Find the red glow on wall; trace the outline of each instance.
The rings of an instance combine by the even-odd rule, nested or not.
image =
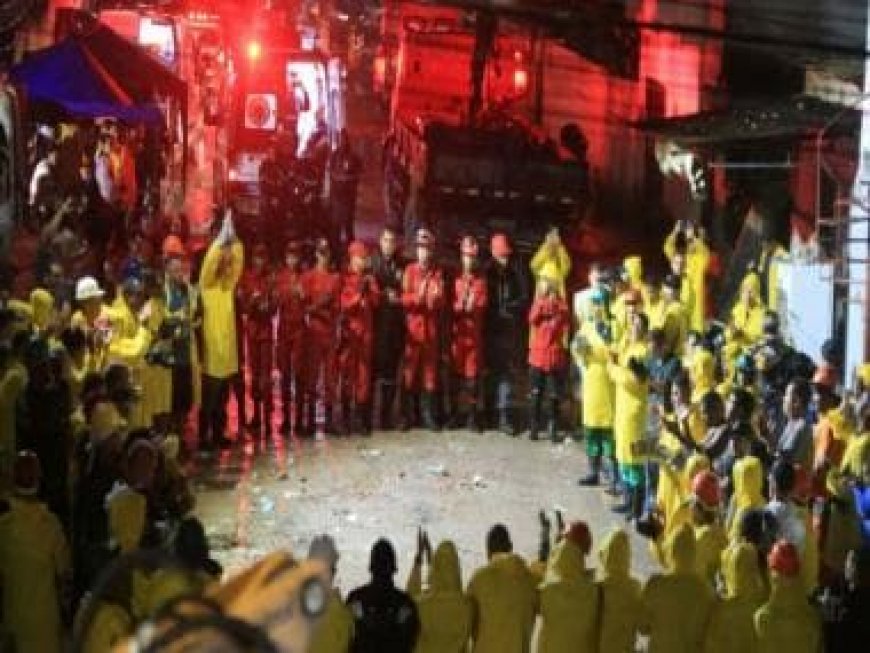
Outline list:
[[[253,40],[249,41],[246,47],[246,52],[247,56],[250,61],[255,62],[260,60],[262,55],[262,47],[259,41]]]
[[[528,71],[522,68],[519,68],[514,71],[513,78],[514,93],[518,96],[525,95],[528,90],[529,84],[529,80]]]

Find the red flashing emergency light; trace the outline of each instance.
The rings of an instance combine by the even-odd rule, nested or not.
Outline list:
[[[262,55],[262,47],[259,41],[255,40],[252,40],[247,43],[246,52],[248,59],[252,62],[259,61]]]
[[[514,93],[517,95],[523,95],[527,92],[529,83],[528,72],[524,69],[520,68],[515,70],[513,76]]]

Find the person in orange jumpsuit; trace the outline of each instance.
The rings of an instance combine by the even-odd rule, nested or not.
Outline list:
[[[340,392],[345,432],[368,435],[371,430],[370,400],[371,396],[372,368],[374,337],[374,312],[380,300],[380,292],[375,278],[368,269],[368,252],[365,244],[354,240],[348,247],[349,268],[343,277],[340,301],[341,317],[340,358],[341,381]]]
[[[531,402],[530,439],[538,440],[545,395],[548,402],[548,436],[555,442],[558,438],[558,417],[563,379],[568,362],[565,343],[570,327],[570,314],[567,303],[559,291],[558,276],[542,274],[539,278],[536,295],[529,314],[529,324],[530,328],[528,361],[530,369]]]
[[[456,393],[453,404],[453,425],[458,427],[464,413],[467,419],[466,427],[476,432],[480,428],[478,417],[479,380],[481,368],[483,322],[487,305],[487,287],[486,280],[478,270],[478,244],[472,236],[465,236],[460,243],[461,272],[454,281],[454,291],[452,307],[453,319],[452,323],[451,356],[453,370],[456,380]]]
[[[287,244],[285,252],[285,266],[280,269],[276,276],[275,286],[278,314],[277,364],[281,374],[282,412],[282,433],[288,435],[292,432],[297,434],[306,430],[303,424],[305,420],[303,399],[306,380],[304,372],[303,338],[305,330],[305,304],[302,284],[301,251],[301,241],[291,239]],[[307,429],[311,430],[314,426],[309,424]],[[291,415],[291,400],[293,408]]]
[[[273,319],[277,310],[273,274],[268,267],[268,251],[265,244],[260,243],[254,247],[251,267],[245,272],[240,283],[239,294],[245,319],[244,329],[250,375],[250,393],[254,408],[253,418],[247,425],[249,430],[256,434],[262,432],[268,438],[271,434],[271,423],[273,403],[272,398],[271,376],[274,356],[274,330]]]
[[[406,318],[406,338],[402,371],[403,389],[403,430],[407,430],[415,421],[413,408],[416,398],[420,398],[422,423],[424,428],[438,431],[439,425],[435,413],[436,394],[438,386],[440,326],[441,312],[445,304],[445,286],[443,273],[434,260],[434,238],[430,231],[422,229],[417,233],[416,248],[417,261],[408,266],[403,277],[402,300]]]
[[[331,270],[331,257],[329,243],[325,238],[318,238],[315,247],[315,267],[303,273],[301,281],[305,304],[306,397],[308,423],[316,425],[316,437],[321,440],[327,433],[333,433],[333,409],[334,378],[341,284],[340,276]],[[317,421],[316,408],[322,406],[322,418]]]

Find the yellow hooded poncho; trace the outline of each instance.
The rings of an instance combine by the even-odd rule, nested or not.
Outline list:
[[[774,573],[771,580],[771,594],[769,600],[755,613],[755,626],[758,639],[758,653],[817,653],[822,650],[821,624],[818,612],[808,602],[805,590],[805,586],[800,577],[785,577]]]
[[[746,456],[737,461],[732,468],[733,492],[726,522],[726,529],[730,540],[735,541],[739,538],[740,526],[743,516],[750,510],[762,507],[767,503],[762,493],[763,487],[763,467],[761,462],[758,458],[751,456]]]
[[[566,651],[596,651],[596,628],[598,613],[598,594],[591,574],[585,567],[584,556],[578,545],[564,539],[551,552],[544,581],[540,588],[540,610],[542,622],[538,637],[537,653],[562,653]]]
[[[743,653],[755,653],[757,645],[754,624],[754,616],[764,600],[764,584],[759,571],[757,550],[751,544],[739,543],[723,551],[722,564],[726,593],[714,606],[705,641],[704,653],[728,653],[739,651]]]
[[[641,587],[639,582],[630,575],[631,554],[630,543],[627,533],[622,530],[613,530],[605,538],[599,550],[600,572],[600,579],[597,583],[601,594],[601,603],[599,652],[634,653],[635,649],[641,610]]]
[[[448,540],[440,543],[432,557],[428,580],[428,588],[426,592],[422,591],[419,565],[415,565],[408,582],[408,593],[416,600],[420,621],[420,633],[415,648],[415,653],[461,653],[465,651],[471,634],[472,606],[462,589],[459,558],[455,545]]]

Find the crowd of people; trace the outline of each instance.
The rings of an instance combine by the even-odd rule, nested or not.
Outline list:
[[[396,554],[385,540],[372,549],[372,583],[341,600],[336,594],[316,634],[315,651],[486,651],[569,650],[631,651],[644,638],[650,651],[859,650],[867,638],[870,502],[870,363],[845,371],[837,342],[826,344],[817,363],[788,345],[777,318],[776,248],[768,242],[744,279],[727,321],[713,321],[708,280],[711,255],[700,226],[680,220],[665,242],[666,275],[644,274],[641,257],[627,257],[620,266],[589,265],[589,286],[571,295],[572,258],[557,229],[549,232],[527,266],[504,233],[491,233],[486,252],[470,234],[446,252],[428,228],[414,234],[411,257],[402,256],[399,232],[385,228],[372,249],[346,228],[341,252],[331,238],[287,238],[277,257],[274,242],[241,241],[231,211],[216,212],[206,245],[198,248],[182,215],[159,219],[138,187],[127,144],[110,124],[71,177],[59,174],[55,143],[37,141],[29,218],[17,230],[0,292],[0,570],[3,586],[3,633],[19,651],[57,651],[72,624],[88,651],[107,651],[174,595],[199,591],[221,576],[193,510],[183,459],[249,440],[268,442],[275,436],[316,439],[393,430],[490,429],[535,440],[582,439],[589,462],[581,487],[603,486],[665,571],[642,583],[631,577],[630,539],[624,529],[607,534],[599,550],[599,571],[586,567],[593,535],[582,521],[552,529],[544,516],[541,553],[531,565],[514,553],[506,527],[493,527],[486,544],[490,560],[463,588],[455,546],[445,541],[433,552],[423,533],[406,594],[395,588]],[[131,570],[111,587],[91,592],[102,572],[124,553],[167,546],[182,564],[169,569],[153,564]],[[339,559],[333,542],[318,537],[311,552],[334,569]],[[352,200],[336,212],[352,223]],[[227,411],[232,394],[236,408],[234,430]],[[356,178],[357,161],[344,172]]]

